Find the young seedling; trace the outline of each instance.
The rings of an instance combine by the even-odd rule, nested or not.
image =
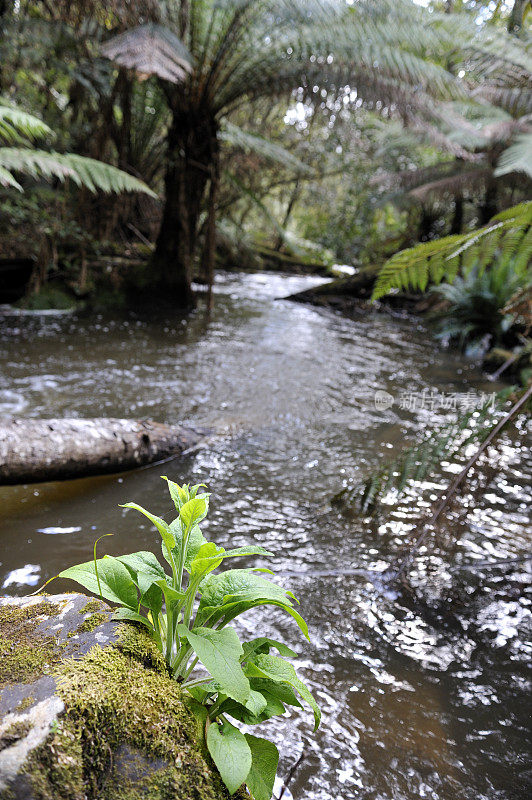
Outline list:
[[[208,749],[230,794],[246,784],[254,800],[271,800],[279,755],[276,746],[266,739],[242,733],[230,720],[250,725],[259,724],[284,712],[287,705],[301,707],[298,694],[313,710],[316,730],[320,721],[320,711],[311,693],[298,677],[292,664],[284,659],[298,655],[283,643],[264,637],[241,643],[235,630],[230,624],[237,616],[257,606],[270,605],[279,607],[291,616],[308,639],[307,625],[294,606],[295,596],[257,573],[272,571],[249,568],[215,572],[225,559],[241,556],[272,556],[270,552],[259,546],[241,547],[227,550],[204,538],[199,525],[208,513],[209,494],[201,491],[205,485],[179,485],[165,477],[178,515],[170,524],[135,503],[126,503],[123,507],[138,510],[157,528],[162,540],[162,555],[170,570],[170,575],[152,552],[142,551],[118,557],[97,558],[95,544],[93,560],[64,570],[57,577],[73,579],[94,594],[116,605],[115,618],[145,626],[164,657],[170,673],[191,696],[190,706],[202,723]],[[202,673],[195,673],[198,664],[205,668]]]

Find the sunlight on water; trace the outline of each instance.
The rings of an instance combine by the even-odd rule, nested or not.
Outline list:
[[[304,754],[289,787],[295,800],[413,800],[513,800],[527,796],[527,777],[521,756],[527,721],[527,629],[531,619],[526,561],[495,569],[469,568],[499,558],[519,558],[528,552],[531,459],[522,439],[506,437],[498,466],[470,484],[416,564],[412,579],[425,590],[426,610],[380,592],[378,575],[401,546],[421,508],[426,508],[457,466],[446,464],[443,475],[427,481],[418,503],[408,494],[381,519],[345,518],[328,504],[345,480],[357,477],[422,432],[428,432],[449,416],[449,409],[377,408],[374,400],[377,390],[393,395],[434,389],[441,393],[493,392],[494,388],[478,370],[454,354],[438,352],[427,334],[415,324],[369,314],[352,321],[333,313],[277,299],[313,284],[314,278],[225,274],[218,279],[215,314],[208,322],[199,311],[190,320],[92,317],[8,317],[2,322],[0,412],[42,416],[135,416],[207,427],[207,444],[192,456],[127,474],[35,486],[0,489],[3,547],[0,579],[8,593],[22,594],[70,564],[90,559],[94,540],[105,533],[116,533],[106,544],[109,554],[159,547],[151,528],[117,505],[133,499],[165,517],[172,511],[159,474],[181,481],[206,482],[213,493],[212,508],[204,533],[222,544],[256,542],[274,551],[281,582],[297,594],[313,637],[309,647],[279,613],[259,611],[241,623],[249,633],[258,622],[264,635],[282,636],[304,655],[300,667],[319,699],[325,717],[316,738],[305,714],[268,725],[282,751],[281,776]]]

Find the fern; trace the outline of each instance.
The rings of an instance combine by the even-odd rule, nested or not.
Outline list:
[[[498,165],[495,171],[495,176],[501,176],[516,171],[522,171],[532,178],[532,133],[527,133],[518,137],[513,144],[504,151],[499,159]]]
[[[468,274],[474,265],[481,272],[497,258],[503,265],[512,259],[515,273],[525,275],[532,257],[532,202],[525,202],[497,214],[486,226],[466,234],[448,236],[401,251],[390,258],[383,266],[378,276],[372,296],[373,301],[395,289],[412,289],[423,292],[430,283],[438,284],[444,279],[451,283],[459,273]]]
[[[364,514],[374,514],[393,491],[395,499],[399,498],[408,488],[427,479],[436,473],[443,460],[459,459],[471,444],[479,444],[484,441],[499,421],[501,409],[513,389],[509,388],[497,394],[493,403],[489,400],[479,409],[475,409],[437,428],[430,437],[411,446],[393,460],[379,467],[359,483],[345,488],[333,498],[333,502]]]
[[[177,83],[181,83],[192,70],[191,62],[192,58],[187,49],[176,35],[165,26],[152,23],[148,23],[121,34],[102,46],[101,50],[104,55],[122,67],[135,69],[140,76],[155,75],[162,79]]]
[[[22,110],[6,104],[6,101],[0,98],[0,139],[9,144],[20,143],[24,137],[33,140],[52,134],[51,129],[42,121],[38,118]]]
[[[146,184],[116,167],[90,158],[75,154],[63,154],[35,149],[29,146],[25,147],[3,146],[0,150],[0,186],[24,191],[14,174],[21,173],[36,178],[56,178],[62,181],[70,179],[78,186],[82,186],[93,192],[101,191],[105,193],[142,192],[154,197],[158,196]],[[0,101],[0,138],[12,143],[23,144],[24,137],[35,139],[53,133],[49,127],[37,118],[23,111],[5,105],[5,101]]]
[[[155,193],[140,180],[111,165],[86,157],[74,154],[66,154],[21,148],[4,147],[0,149],[0,184],[13,187],[22,191],[22,186],[17,182],[12,173],[20,172],[35,178],[57,178],[62,181],[69,178],[78,186],[82,186],[93,192],[100,191],[106,193],[135,192],[140,191],[156,197]]]
[[[292,170],[297,173],[311,174],[311,170],[308,166],[284,147],[259,135],[250,133],[225,119],[224,118],[219,135],[220,140],[245,152],[252,152],[265,160],[279,164]]]

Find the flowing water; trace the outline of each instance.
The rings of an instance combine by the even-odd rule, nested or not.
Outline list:
[[[232,273],[218,278],[215,313],[208,321],[200,310],[190,320],[49,316],[4,318],[0,338],[0,413],[33,416],[95,416],[146,417],[208,428],[206,446],[183,458],[122,475],[31,486],[0,488],[2,541],[0,580],[4,593],[23,594],[67,565],[90,559],[95,538],[113,531],[99,548],[113,554],[157,547],[156,536],[140,516],[117,505],[132,499],[169,519],[171,511],[161,473],[181,482],[206,482],[214,495],[205,534],[224,545],[256,542],[274,551],[279,581],[295,590],[311,629],[312,643],[308,646],[279,611],[254,612],[243,621],[244,628],[284,639],[303,653],[298,667],[322,704],[323,724],[313,736],[310,715],[293,713],[264,727],[283,750],[279,773],[285,776],[302,755],[289,786],[295,800],[415,800],[507,800],[531,796],[526,750],[530,604],[526,589],[526,561],[488,568],[485,562],[523,557],[529,547],[530,457],[523,434],[506,437],[495,469],[486,469],[449,513],[440,536],[422,551],[413,574],[428,607],[404,601],[381,589],[375,576],[398,551],[413,520],[441,484],[425,483],[421,502],[401,501],[378,519],[343,515],[328,502],[338,489],[453,413],[443,406],[459,401],[463,408],[497,389],[476,368],[453,354],[439,351],[427,333],[413,323],[367,312],[354,320],[276,298],[310,286],[318,279]],[[375,405],[375,392],[387,391],[396,402]],[[445,465],[447,480],[457,465]]]

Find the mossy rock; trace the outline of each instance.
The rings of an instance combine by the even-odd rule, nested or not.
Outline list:
[[[112,622],[112,610],[104,604],[79,594],[0,599],[0,800],[178,800],[227,800],[228,794],[202,742],[202,735],[177,682],[169,677],[164,661],[147,634],[133,625]]]

